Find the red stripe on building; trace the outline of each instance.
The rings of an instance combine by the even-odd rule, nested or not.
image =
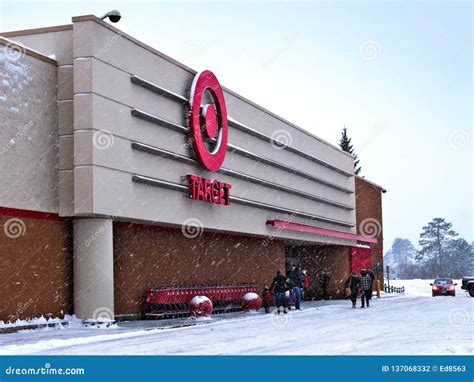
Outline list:
[[[270,220],[266,222],[267,225],[271,225],[277,228],[288,230],[301,232],[314,234],[324,236],[336,238],[340,238],[360,241],[368,243],[376,243],[378,239],[367,236],[344,232],[328,229],[297,223],[290,222],[279,220]]]
[[[54,220],[58,220],[60,216],[56,213],[37,211],[20,209],[5,207],[0,207],[0,216],[7,216],[37,219]]]

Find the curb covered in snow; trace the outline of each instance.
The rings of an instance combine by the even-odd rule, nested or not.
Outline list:
[[[60,327],[58,326],[64,327],[69,326],[69,322],[65,321],[67,322],[46,323],[42,324],[36,324],[22,325],[14,326],[0,327],[0,334],[4,334],[13,333],[24,330],[31,330],[49,327]]]

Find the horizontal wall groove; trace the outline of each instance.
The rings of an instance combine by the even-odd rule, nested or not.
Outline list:
[[[188,99],[178,94],[161,87],[143,79],[140,77],[133,75],[131,77],[131,82],[165,97],[174,101],[182,102],[183,104],[188,103]]]
[[[306,192],[289,187],[269,181],[243,173],[223,167],[222,167],[216,172],[240,179],[248,181],[252,183],[257,184],[282,191],[290,194],[295,195],[322,203],[328,205],[346,210],[355,210],[352,206],[337,202],[310,194]],[[189,157],[156,147],[136,142],[132,142],[131,145],[133,149],[141,151],[171,159],[177,160],[181,162],[198,166],[200,164],[194,159]]]
[[[300,176],[318,183],[348,194],[354,193],[353,190],[346,188],[320,178],[297,169],[264,157],[262,157],[249,151],[229,143],[227,146],[227,150],[263,163],[273,166]],[[188,134],[188,128],[142,111],[137,109],[132,109],[131,114],[136,117],[161,126],[173,129],[173,130]]]
[[[337,225],[352,228],[354,224],[347,222],[328,218],[296,210],[280,207],[266,203],[263,203],[240,197],[231,195],[230,200],[235,203],[256,208],[264,209],[287,214],[291,216],[295,216]],[[187,186],[182,184],[166,181],[160,179],[133,174],[132,177],[132,181],[136,183],[140,183],[157,187],[167,188],[168,189],[187,192],[188,188]]]
[[[288,145],[283,144],[277,140],[244,124],[229,116],[228,117],[228,123],[237,129],[271,144],[303,157],[325,167],[344,175],[348,177],[354,176],[354,174],[343,170],[339,168],[300,150]],[[186,97],[182,96],[146,80],[138,76],[131,75],[131,82],[174,101],[177,101],[181,103],[188,103],[189,101]]]

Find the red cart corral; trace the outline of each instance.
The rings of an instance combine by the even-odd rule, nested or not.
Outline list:
[[[223,313],[241,310],[242,299],[245,294],[250,292],[257,293],[257,288],[256,284],[247,283],[245,284],[215,285],[196,285],[164,286],[148,289],[145,294],[146,308],[145,314],[147,318],[156,319],[165,318],[184,317],[189,315],[188,310],[189,304],[192,298],[196,296],[206,296],[213,302],[213,313]]]

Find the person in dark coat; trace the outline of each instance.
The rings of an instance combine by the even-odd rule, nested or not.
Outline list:
[[[301,310],[300,306],[301,300],[301,290],[304,281],[302,272],[299,267],[293,266],[291,271],[288,274],[289,283],[290,287],[289,302],[289,309],[291,309],[292,302],[294,297],[296,297],[295,302],[295,310]]]
[[[372,289],[371,284],[372,286],[372,280],[370,276],[366,270],[361,268],[360,285],[362,295],[361,297],[362,303],[361,308],[365,308],[365,302],[368,308],[369,306],[370,294]]]
[[[280,308],[283,307],[283,313],[287,313],[285,297],[285,292],[289,289],[287,285],[287,278],[283,275],[278,270],[275,276],[271,285],[271,289],[273,290],[275,298],[275,305],[277,308],[277,313],[280,314]]]
[[[372,268],[368,268],[367,271],[371,279],[370,291],[369,298],[370,299],[372,298],[373,292],[373,284],[376,278],[374,272],[370,269]]]
[[[330,296],[328,292],[330,277],[327,271],[325,269],[320,275],[319,280],[320,290],[320,294],[322,298],[322,299],[326,300],[330,299]]]
[[[345,287],[350,289],[350,299],[352,303],[352,308],[356,308],[357,295],[357,291],[360,286],[360,280],[358,276],[357,276],[355,272],[352,272],[348,279],[347,279],[345,283]]]
[[[267,286],[269,285],[264,285],[264,287],[262,293],[262,300],[265,311],[265,313],[269,313],[270,311],[270,305],[273,300],[273,297],[269,287]]]

